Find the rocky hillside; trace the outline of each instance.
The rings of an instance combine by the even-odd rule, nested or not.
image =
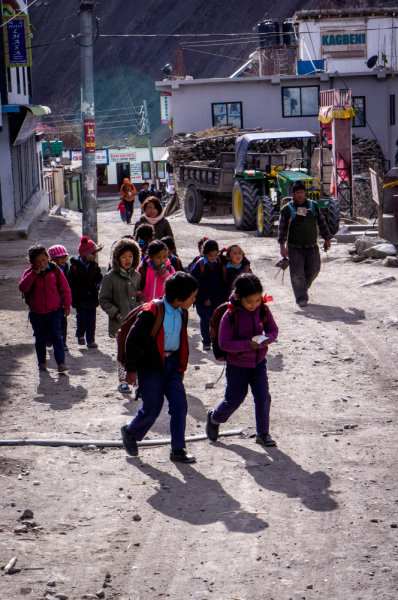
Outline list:
[[[94,46],[95,74],[95,98],[97,111],[126,107],[125,93],[120,90],[127,89],[134,105],[141,105],[144,98],[148,100],[152,125],[158,143],[170,134],[170,130],[161,126],[158,94],[154,88],[154,81],[164,78],[160,69],[168,62],[177,63],[187,74],[196,78],[205,77],[228,76],[235,71],[256,47],[255,34],[257,22],[265,18],[277,18],[281,21],[292,16],[296,10],[322,5],[326,7],[336,6],[340,2],[303,0],[281,0],[277,3],[266,0],[211,0],[147,0],[143,3],[136,0],[99,0],[93,14],[99,18],[99,34],[154,34],[154,37],[98,38]],[[63,115],[80,109],[80,46],[71,37],[59,43],[44,45],[79,33],[78,0],[64,0],[60,2],[38,0],[30,9],[31,21],[37,31],[33,39],[33,77],[34,101],[51,107],[54,115]],[[116,118],[108,119],[98,131],[107,142],[122,140],[133,130],[125,118],[115,110]],[[182,38],[161,37],[172,34],[215,33],[254,33],[249,42],[241,38],[223,45],[211,45],[207,39],[186,37]],[[202,40],[199,47],[181,50],[187,42]],[[372,1],[366,4],[378,4]]]

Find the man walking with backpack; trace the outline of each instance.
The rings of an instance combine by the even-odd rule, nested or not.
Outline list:
[[[297,304],[302,308],[308,305],[308,290],[318,275],[321,267],[319,248],[317,242],[318,230],[325,241],[324,246],[325,251],[330,249],[332,237],[324,217],[316,202],[306,198],[306,189],[302,180],[298,180],[292,185],[293,195],[293,200],[281,208],[278,237],[280,247],[281,257],[289,259],[291,281]]]

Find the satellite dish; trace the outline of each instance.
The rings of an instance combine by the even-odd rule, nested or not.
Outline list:
[[[167,77],[171,77],[172,75],[173,69],[171,64],[166,64],[161,70],[163,74]]]
[[[376,65],[378,59],[378,55],[374,55],[368,59],[366,63],[368,68],[371,69]]]

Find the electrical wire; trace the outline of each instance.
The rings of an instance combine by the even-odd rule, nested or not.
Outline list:
[[[84,47],[90,47],[94,46],[98,39],[99,35],[99,18],[96,17],[96,36],[94,40],[91,44],[82,44],[75,39],[73,38],[74,40],[79,46]]]
[[[62,22],[68,20],[68,19],[78,15],[80,13],[78,12],[73,13],[73,14],[66,17],[53,22],[48,24],[44,26],[39,29],[37,29],[34,31],[34,35],[35,35],[39,32],[51,26]]]
[[[191,48],[184,48],[187,50],[193,51],[195,52],[207,54],[209,55],[221,57],[233,60],[237,60],[245,63],[248,62],[248,58],[247,57],[244,59],[235,57],[225,56],[225,55],[208,52],[206,52],[202,50],[198,50]]]
[[[27,14],[25,11],[36,2],[37,2],[37,0],[33,0],[33,1],[18,13],[17,13],[0,26],[0,28],[2,28],[8,23],[13,20],[17,17],[24,13],[25,17]]]

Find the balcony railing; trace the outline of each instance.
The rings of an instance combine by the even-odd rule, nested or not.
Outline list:
[[[320,91],[320,107],[322,108],[334,106],[351,106],[351,89],[338,90],[340,89],[331,89],[333,90]]]

